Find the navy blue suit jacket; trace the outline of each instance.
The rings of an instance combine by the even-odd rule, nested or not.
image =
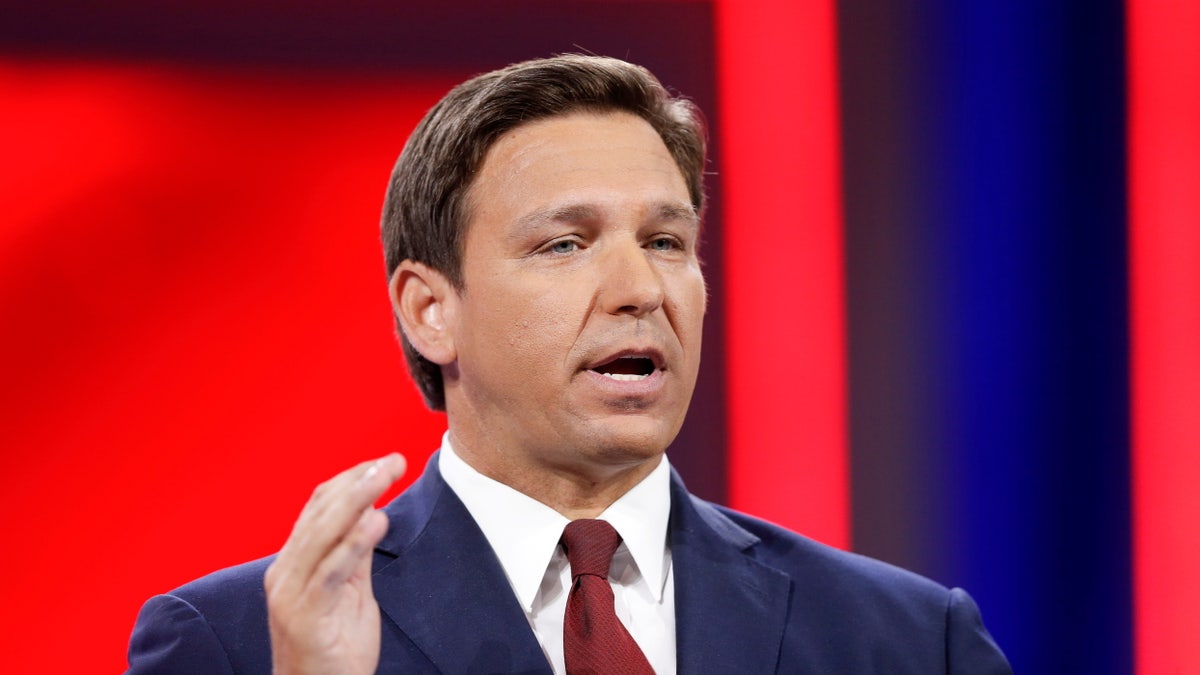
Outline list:
[[[675,582],[677,660],[679,673],[723,673],[972,674],[1011,673],[1010,667],[984,628],[974,602],[963,590],[951,590],[899,568],[823,545],[773,525],[693,497],[673,473],[669,532]],[[434,455],[420,480],[385,508],[391,527],[374,554],[372,583],[382,614],[380,673],[551,673],[549,665],[490,546],[460,500],[441,478]],[[147,602],[140,613],[129,646],[130,673],[270,673],[271,662],[263,583],[268,558],[214,573]]]

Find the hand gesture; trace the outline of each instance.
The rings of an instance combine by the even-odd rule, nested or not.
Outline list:
[[[300,515],[284,547],[268,569],[264,577],[274,672],[278,675],[375,673],[380,647],[380,613],[372,591],[371,580],[373,549],[387,532],[388,518],[372,505],[406,471],[404,457],[394,453],[377,460],[363,463],[342,473],[317,487]]]

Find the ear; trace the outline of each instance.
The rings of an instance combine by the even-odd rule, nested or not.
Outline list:
[[[389,282],[389,293],[393,309],[405,336],[413,346],[425,359],[442,366],[449,365],[457,358],[453,332],[453,320],[458,298],[457,292],[444,274],[419,262],[405,260],[396,268]]]

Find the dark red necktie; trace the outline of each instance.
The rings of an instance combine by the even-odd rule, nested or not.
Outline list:
[[[653,675],[653,670],[643,653],[615,614],[613,593],[607,578],[613,555],[622,539],[609,523],[599,520],[580,519],[569,522],[561,538],[571,566],[572,586],[567,602],[564,625],[564,642],[565,664],[568,675],[604,675],[616,673]]]

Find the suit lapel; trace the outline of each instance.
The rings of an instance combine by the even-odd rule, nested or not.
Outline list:
[[[674,471],[672,477],[672,508],[670,532],[675,584],[677,660],[679,673],[720,672],[773,672],[777,670],[792,583],[788,575],[753,559],[749,552],[759,540],[708,504],[692,498]]]
[[[386,508],[391,524],[388,534],[379,546],[373,578],[374,591],[381,609],[442,673],[500,672],[515,673],[550,673],[549,665],[493,551],[466,508],[440,477],[435,453],[419,481]]]

